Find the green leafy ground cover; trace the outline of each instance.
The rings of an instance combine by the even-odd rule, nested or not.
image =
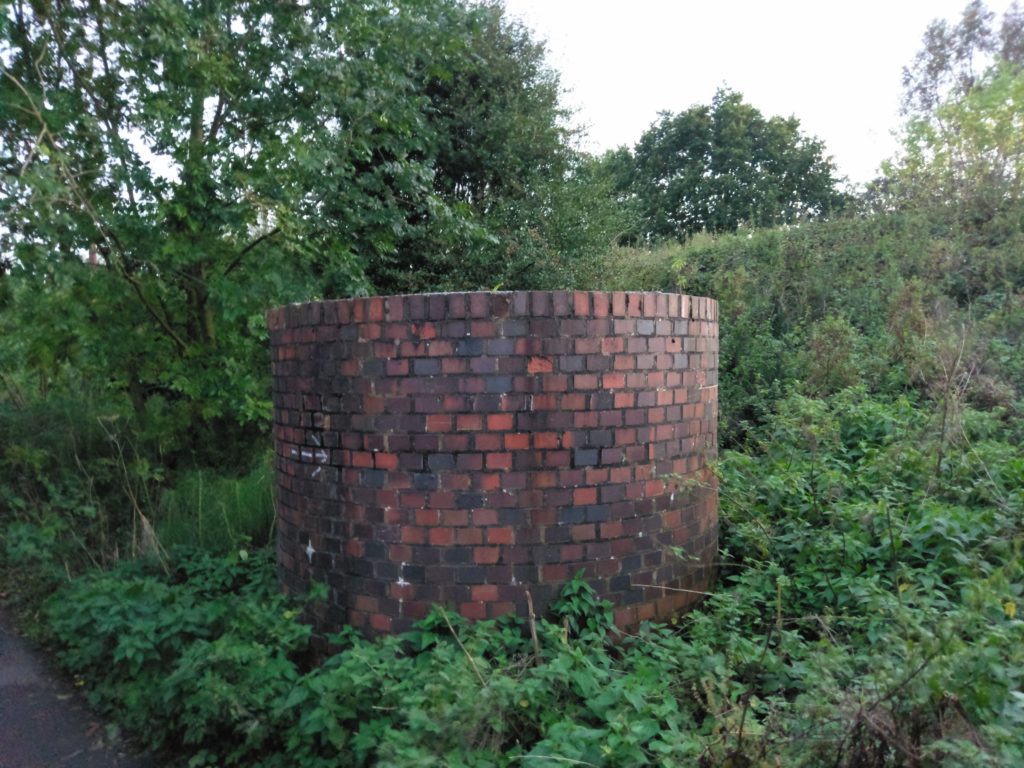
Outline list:
[[[699,609],[668,625],[646,625],[633,635],[612,630],[607,609],[580,580],[570,583],[550,618],[538,623],[536,649],[525,626],[511,619],[469,624],[440,607],[412,633],[371,643],[348,631],[335,637],[340,651],[312,667],[304,653],[308,632],[297,607],[278,594],[268,552],[217,555],[177,549],[164,567],[156,560],[127,562],[66,584],[45,606],[45,625],[63,664],[79,678],[93,703],[156,748],[171,747],[192,765],[328,766],[385,765],[1014,765],[1024,762],[1024,593],[1024,456],[1006,437],[1001,414],[964,411],[960,435],[936,468],[935,419],[908,399],[887,402],[850,388],[827,400],[794,395],[784,399],[747,452],[727,452],[720,463],[723,531],[720,584]]]

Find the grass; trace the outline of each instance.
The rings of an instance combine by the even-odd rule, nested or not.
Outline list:
[[[225,477],[210,471],[196,470],[184,474],[172,489],[165,490],[160,498],[155,523],[157,536],[163,547],[194,546],[208,551],[223,553],[246,545],[265,546],[273,541],[275,513],[271,467],[268,461],[242,477]]]

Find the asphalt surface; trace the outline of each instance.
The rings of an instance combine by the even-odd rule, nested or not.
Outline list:
[[[155,764],[144,757],[130,755],[107,742],[105,723],[89,711],[78,692],[49,665],[37,651],[16,633],[10,616],[0,609],[0,768],[146,768]]]

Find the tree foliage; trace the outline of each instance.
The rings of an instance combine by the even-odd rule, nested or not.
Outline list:
[[[922,48],[904,74],[904,111],[907,116],[901,153],[883,166],[883,178],[874,189],[889,207],[912,208],[928,212],[938,224],[962,233],[970,241],[1003,242],[1019,228],[1014,223],[1024,190],[1024,48],[1024,12],[1014,3],[996,28],[993,14],[978,0],[966,6],[960,21],[955,26],[939,19],[931,24],[924,35]]]
[[[140,422],[171,454],[247,440],[263,430],[269,410],[263,312],[273,304],[313,297],[389,291],[570,281],[574,265],[551,271],[541,258],[574,218],[566,212],[579,196],[580,175],[557,104],[558,80],[543,64],[543,49],[492,5],[475,6],[452,0],[281,3],[268,0],[169,0],[121,4],[73,2],[49,5],[14,0],[0,12],[0,251],[3,262],[5,359],[34,373],[44,390],[68,370],[128,397]],[[535,239],[541,243],[528,258],[517,258],[515,243]]]
[[[821,141],[801,133],[797,118],[764,117],[759,110],[744,102],[741,94],[719,89],[710,105],[696,105],[678,114],[666,113],[645,132],[630,154],[621,150],[607,159],[618,172],[620,194],[633,198],[642,221],[640,234],[645,237],[685,239],[698,232],[730,232],[742,225],[769,226],[824,216],[843,205],[843,197],[837,190],[836,170]]]
[[[592,162],[573,149],[575,133],[567,127],[568,113],[559,106],[559,75],[546,65],[544,46],[532,39],[526,27],[506,19],[499,4],[483,4],[470,13],[450,14],[451,18],[434,22],[448,27],[456,43],[448,48],[444,70],[421,63],[419,85],[426,98],[425,114],[430,140],[428,151],[435,194],[460,216],[463,226],[458,230],[421,231],[402,242],[394,253],[371,265],[370,277],[382,292],[504,288],[551,288],[577,286],[594,264],[599,252],[622,226],[623,218]]]
[[[998,29],[993,27],[994,15],[981,0],[971,0],[965,8],[958,23],[954,25],[943,19],[935,19],[927,28],[922,38],[922,47],[912,62],[903,72],[903,110],[905,114],[925,119],[941,119],[937,112],[940,105],[951,100],[959,100],[980,85],[986,70],[994,60],[1002,60],[1017,69],[1024,65],[1024,14],[1016,1],[1006,12]]]

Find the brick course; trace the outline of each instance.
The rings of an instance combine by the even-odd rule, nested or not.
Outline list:
[[[691,604],[710,583],[717,544],[717,488],[706,463],[716,455],[718,332],[715,300],[655,292],[481,292],[363,298],[289,305],[268,314],[273,364],[274,429],[279,509],[278,530],[279,573],[285,590],[302,595],[313,581],[327,583],[330,597],[312,618],[323,633],[348,623],[370,635],[407,630],[436,603],[447,603],[469,618],[490,618],[511,611],[526,615],[526,588],[540,613],[566,580],[581,570],[598,593],[615,605],[615,622],[626,628],[646,619],[667,617]]]

